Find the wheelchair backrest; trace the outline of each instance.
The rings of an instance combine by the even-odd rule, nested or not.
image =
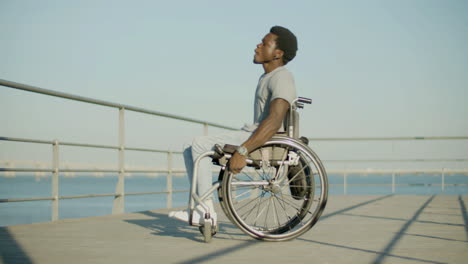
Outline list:
[[[299,114],[297,110],[296,109],[292,109],[290,108],[283,122],[284,130],[286,134],[290,137],[297,139],[299,138]]]
[[[297,110],[297,109],[305,107],[304,106],[304,104],[311,104],[312,100],[308,98],[300,97],[298,97],[298,98],[294,100],[292,104],[291,103],[290,108],[283,123],[286,133],[288,136],[296,139],[299,139],[299,114]]]

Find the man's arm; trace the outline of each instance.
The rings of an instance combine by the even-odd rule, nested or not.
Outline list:
[[[268,115],[266,119],[259,124],[259,126],[247,141],[242,144],[249,152],[263,145],[267,141],[277,132],[283,123],[283,121],[289,108],[289,102],[283,99],[279,98],[272,101],[270,106],[270,110]],[[238,173],[246,166],[245,157],[236,152],[235,153],[230,160],[230,164],[229,169],[234,173]]]

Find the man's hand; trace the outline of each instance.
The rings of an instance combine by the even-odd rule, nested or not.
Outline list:
[[[246,159],[242,154],[241,156],[238,152],[234,152],[234,153],[229,162],[229,171],[235,174],[237,174],[241,172],[242,170],[246,165]]]

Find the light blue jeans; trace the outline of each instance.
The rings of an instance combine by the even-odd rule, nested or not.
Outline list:
[[[226,144],[239,145],[246,141],[253,133],[242,130],[232,131],[218,135],[208,136],[200,136],[193,139],[192,144],[184,147],[184,152],[183,152],[186,169],[190,183],[192,184],[194,162],[197,157],[206,152],[212,150],[215,144],[219,144],[222,148]],[[211,162],[211,158],[208,157],[201,160],[198,168],[197,193],[198,195],[202,195],[211,188],[213,181],[213,165]]]

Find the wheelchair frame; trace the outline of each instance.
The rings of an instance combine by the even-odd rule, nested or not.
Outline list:
[[[204,222],[200,228],[206,242],[210,242],[212,237],[219,229],[219,225],[212,220],[210,209],[204,201],[217,190],[222,209],[229,219],[243,231],[254,238],[267,241],[281,241],[293,239],[308,231],[318,220],[326,206],[328,194],[328,182],[325,169],[319,158],[307,144],[299,139],[298,114],[297,109],[312,103],[311,99],[299,97],[291,104],[285,123],[286,135],[275,135],[261,147],[251,152],[246,160],[248,167],[252,167],[258,175],[261,169],[265,175],[256,181],[250,176],[243,181],[237,179],[235,175],[228,171],[227,164],[233,153],[216,145],[213,151],[208,151],[197,157],[194,163],[193,175],[189,203],[189,224],[194,225],[192,219],[196,204],[200,205],[205,211]],[[212,157],[214,163],[221,166],[220,176],[210,189],[202,195],[198,195],[196,190],[199,164],[202,158]],[[239,212],[246,206],[252,207],[252,200],[245,198],[234,201],[233,200],[249,192],[252,197],[252,193],[261,191],[262,195],[257,202],[257,217],[254,221]],[[282,210],[285,216],[279,216],[279,212],[272,217],[268,217],[270,206],[274,212]],[[260,213],[260,205],[267,203],[262,199],[269,193],[268,209],[262,208]],[[263,227],[257,224],[259,216],[263,214],[266,209],[266,214],[263,218],[265,223]],[[243,194],[237,194],[243,188],[252,188]],[[276,227],[272,228],[270,222],[277,222]],[[265,174],[265,168],[273,172]],[[293,197],[287,200],[282,195]],[[236,207],[235,203],[243,205]],[[320,185],[314,184],[318,180]],[[288,194],[282,192],[288,190]],[[269,203],[273,200],[273,206]],[[294,177],[289,175],[295,173]],[[294,213],[294,209],[299,211]]]

